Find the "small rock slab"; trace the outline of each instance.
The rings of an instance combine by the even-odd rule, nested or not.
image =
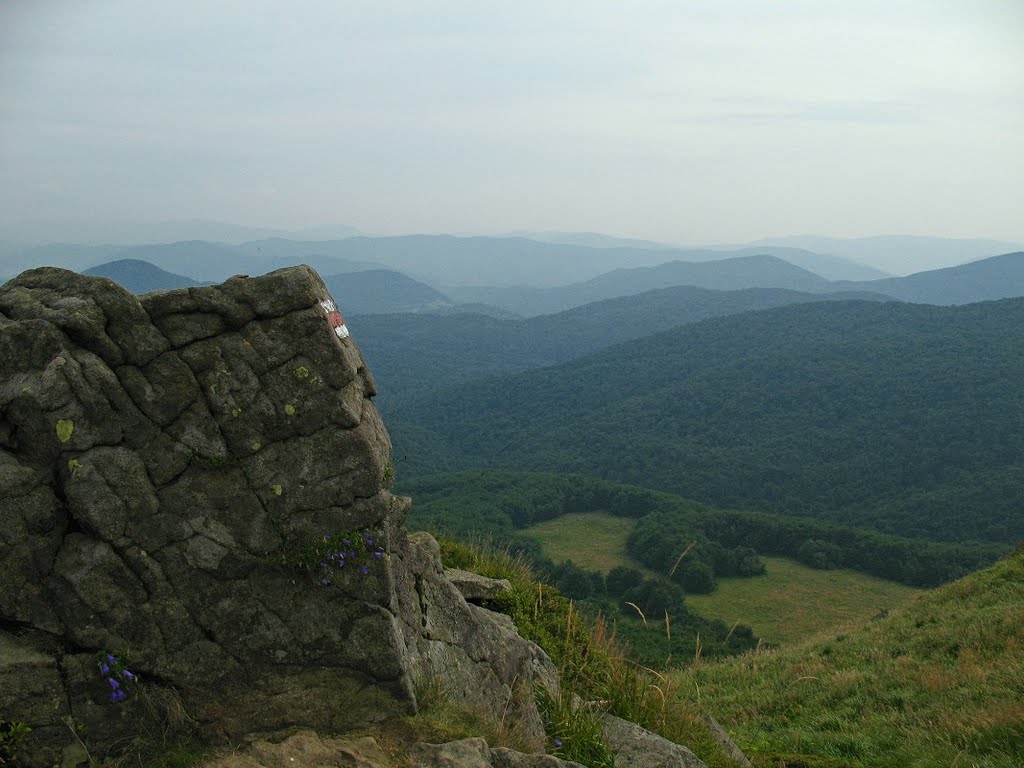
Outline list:
[[[563,760],[549,755],[527,754],[504,748],[490,749],[483,738],[470,738],[438,745],[423,743],[416,744],[410,752],[411,763],[419,768],[585,768],[577,763]]]
[[[495,599],[502,592],[511,590],[511,583],[506,579],[493,579],[460,569],[454,568],[444,568],[445,575],[462,595],[467,602],[476,602]]]
[[[670,741],[635,724],[606,713],[603,717],[603,732],[606,744],[615,753],[615,768],[708,768],[706,764],[691,751],[685,747]]]
[[[342,766],[357,768],[390,768],[391,763],[375,740],[371,737],[344,739],[322,737],[312,730],[302,730],[280,742],[256,741],[243,751],[220,756],[202,764],[201,768],[335,768]]]

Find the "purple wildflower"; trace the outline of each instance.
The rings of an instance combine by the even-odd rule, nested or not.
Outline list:
[[[120,688],[120,684],[112,677],[108,677],[107,680],[112,689],[116,690],[116,689]]]
[[[562,742],[560,739],[556,738],[554,740],[554,745],[556,749],[562,747]]]
[[[374,554],[377,559],[382,559],[383,555],[383,551],[376,551]]]
[[[123,677],[129,682],[136,682],[136,677],[131,671],[127,670],[123,670]]]
[[[105,662],[103,662],[99,665],[99,669],[102,675],[107,676],[110,670],[109,665]]]
[[[368,574],[369,572],[369,568],[366,566],[362,566],[361,571],[364,574]]]

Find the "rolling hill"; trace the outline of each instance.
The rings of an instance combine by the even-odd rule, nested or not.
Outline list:
[[[159,290],[167,290],[200,285],[200,283],[187,277],[165,271],[148,262],[136,259],[121,259],[93,267],[83,271],[83,274],[110,278],[135,294],[141,294]]]
[[[529,316],[553,313],[601,300],[630,295],[665,287],[684,285],[717,290],[739,290],[749,288],[778,288],[802,291],[827,291],[832,283],[823,278],[776,257],[763,255],[738,257],[698,262],[672,261],[650,266],[616,269],[585,281],[550,288],[516,287],[452,288],[449,293],[455,300],[484,302]]]
[[[420,314],[362,316],[351,326],[375,375],[385,405],[397,397],[487,376],[566,362],[606,347],[707,318],[798,303],[855,298],[888,300],[877,294],[815,294],[778,289],[751,288],[739,291],[718,291],[687,286],[678,286],[592,303],[555,314],[515,320],[467,315],[428,316]]]
[[[385,313],[417,312],[452,306],[452,301],[436,290],[399,272],[379,269],[326,276],[323,281],[345,315],[359,315]]]
[[[945,305],[953,305],[1015,297],[1024,295],[1024,252],[1014,252],[991,257],[953,267],[917,273],[904,277],[889,278],[864,282],[849,282],[833,283],[834,288],[867,290],[885,294],[904,301]]]
[[[702,321],[611,348],[559,366],[474,382],[397,403],[389,422],[399,454],[410,456],[407,472],[421,475],[453,466],[577,472],[672,491],[710,504],[809,516],[921,538],[1010,542],[1024,537],[1024,516],[1019,489],[1024,486],[1024,344],[1024,298],[948,308],[894,303],[847,302],[798,305]]]
[[[1023,243],[982,239],[959,239],[903,235],[889,235],[854,238],[841,238],[803,235],[761,239],[747,245],[753,248],[768,246],[792,247],[852,260],[858,263],[873,266],[895,274],[905,275],[922,271],[940,269],[1019,250]]]

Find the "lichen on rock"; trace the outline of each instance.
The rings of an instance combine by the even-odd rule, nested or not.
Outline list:
[[[64,721],[83,726],[96,757],[131,735],[147,711],[130,698],[113,704],[95,654],[114,651],[129,657],[141,688],[172,690],[209,738],[299,726],[334,731],[416,709],[416,681],[442,674],[470,703],[516,719],[539,739],[543,733],[531,692],[535,680],[554,684],[554,671],[544,654],[482,608],[468,604],[444,576],[436,544],[427,535],[407,536],[404,524],[410,501],[390,494],[390,440],[374,406],[375,384],[352,337],[336,334],[322,305],[331,300],[320,278],[308,267],[294,267],[255,278],[235,277],[220,285],[134,296],[112,282],[51,268],[31,270],[0,287],[0,650],[0,712],[33,727],[29,765],[49,765],[79,740]],[[356,564],[357,541],[333,553],[331,579],[322,579],[317,564],[289,562],[289,555],[344,531],[374,531],[373,560]]]

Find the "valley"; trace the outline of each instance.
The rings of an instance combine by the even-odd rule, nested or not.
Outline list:
[[[301,258],[319,267],[373,376],[372,392],[393,441],[385,478],[413,502],[407,524],[438,534],[447,564],[517,580],[518,600],[556,600],[560,617],[621,661],[654,670],[679,722],[656,727],[701,744],[701,711],[713,711],[759,765],[878,768],[914,753],[938,765],[956,748],[987,768],[1005,768],[1021,754],[1012,701],[1020,691],[1018,639],[1024,625],[1009,581],[1020,555],[1006,555],[1024,535],[1024,396],[1017,382],[1024,380],[1024,253],[1010,253],[907,277],[882,276],[832,258],[780,246],[712,251],[586,245],[516,238],[407,238],[300,243],[276,238],[235,246],[192,243],[120,247],[50,246],[41,251],[139,292],[194,289],[230,270],[272,269]],[[589,662],[557,648],[555,626],[533,626],[527,610],[497,602],[555,657],[584,669]],[[485,280],[522,280],[551,258],[563,261],[546,283],[486,285]],[[584,262],[593,273],[584,280],[564,281]],[[701,746],[714,768],[732,766]],[[628,715],[656,726],[652,711]]]
[[[719,620],[730,626],[739,623],[749,626],[759,638],[773,646],[786,647],[809,639],[840,626],[855,626],[903,606],[921,591],[894,582],[847,570],[819,570],[783,557],[763,557],[766,574],[752,578],[723,577],[712,594],[687,594],[686,605],[704,618]],[[555,562],[568,560],[585,569],[607,573],[617,567],[637,568],[647,576],[662,576],[632,558],[627,551],[627,539],[635,524],[630,519],[595,512],[570,514],[521,530],[522,535],[538,542],[544,557]]]

